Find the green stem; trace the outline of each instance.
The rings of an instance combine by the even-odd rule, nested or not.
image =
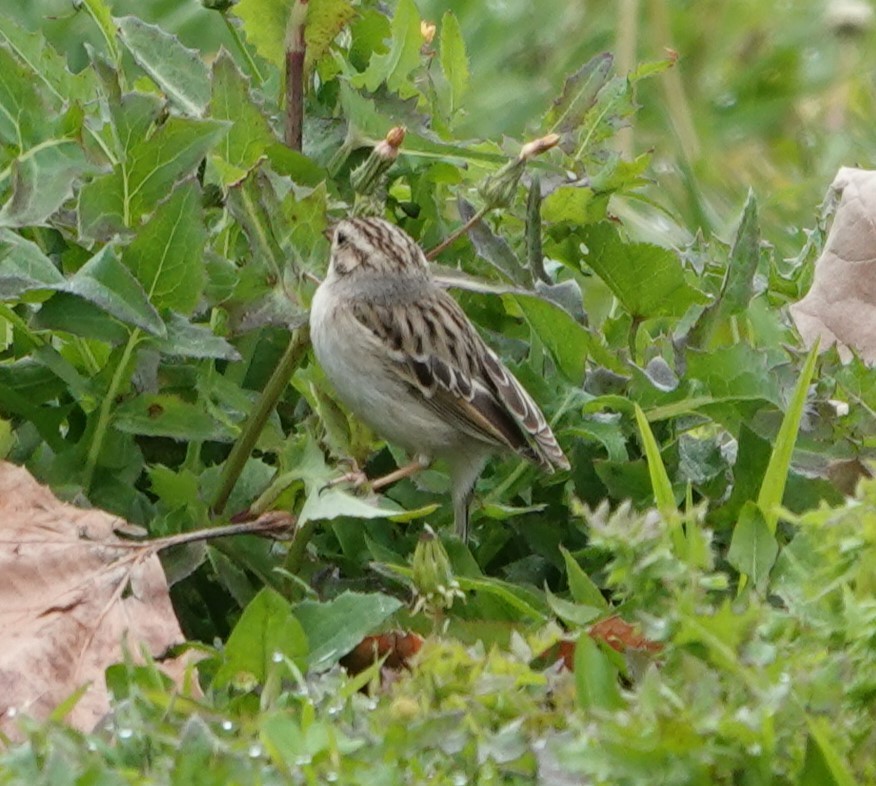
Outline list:
[[[303,564],[307,546],[314,533],[316,525],[316,520],[309,520],[296,529],[291,543],[285,559],[283,569],[293,575],[298,575]]]
[[[134,352],[141,338],[141,332],[139,328],[135,328],[132,332],[124,349],[120,360],[116,368],[107,391],[101,404],[94,434],[88,452],[83,477],[83,487],[87,496],[90,490],[96,465],[103,447],[110,421],[112,408],[123,382],[125,374]]]
[[[302,327],[293,332],[288,346],[274,372],[269,380],[244,426],[241,435],[233,447],[224,465],[219,488],[211,506],[214,513],[221,513],[224,509],[233,488],[244,467],[273,408],[285,389],[294,370],[300,362],[309,344],[309,331],[307,327]]]

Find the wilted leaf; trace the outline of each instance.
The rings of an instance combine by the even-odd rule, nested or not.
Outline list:
[[[876,241],[876,226],[872,220],[876,207],[876,171],[842,167],[830,187],[841,195],[824,249],[816,264],[812,287],[804,298],[790,307],[791,315],[807,346],[812,346],[818,339],[822,352],[836,344],[842,358],[849,360],[853,349],[869,364],[876,363],[876,263],[873,252]]]
[[[156,556],[141,558],[114,534],[120,518],[97,510],[81,510],[60,502],[22,468],[0,463],[0,609],[0,626],[4,632],[4,646],[0,655],[0,690],[4,705],[43,719],[81,686],[88,686],[66,718],[74,727],[88,731],[111,709],[104,681],[104,669],[123,658],[126,650],[134,660],[140,660],[142,647],[153,657],[162,658],[171,647],[185,640],[175,618],[162,568]],[[6,722],[5,732],[13,731]]]

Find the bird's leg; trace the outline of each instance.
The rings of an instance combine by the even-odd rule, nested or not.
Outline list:
[[[375,491],[385,487],[397,481],[413,475],[429,466],[431,462],[429,458],[421,455],[411,462],[393,471],[370,482],[364,472],[358,468],[355,462],[351,460],[352,470],[322,486],[321,491],[346,483],[350,483],[357,488],[367,485]]]
[[[320,489],[320,493],[336,486],[348,483],[352,484],[356,487],[364,485],[367,481],[367,477],[364,472],[359,467],[355,459],[350,458],[348,459],[341,459],[341,462],[350,466],[350,470],[339,477],[332,480],[323,485]]]
[[[383,476],[372,481],[370,485],[373,490],[378,490],[397,481],[413,475],[427,468],[431,462],[428,457],[421,455],[416,457],[413,461]]]

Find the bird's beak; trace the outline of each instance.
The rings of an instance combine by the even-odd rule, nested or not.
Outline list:
[[[332,242],[336,226],[338,222],[331,222],[323,231],[324,237],[330,242]]]

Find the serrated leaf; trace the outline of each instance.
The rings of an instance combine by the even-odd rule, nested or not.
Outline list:
[[[705,309],[688,335],[688,345],[693,346],[703,346],[717,327],[733,316],[741,314],[747,309],[754,294],[754,281],[760,257],[760,233],[756,200],[752,192],[749,193],[733,244],[719,295],[714,302]]]
[[[345,26],[355,15],[356,11],[348,0],[309,0],[308,4],[305,34],[306,49],[305,62],[305,71],[309,73],[320,59],[327,53],[332,42]]]
[[[65,332],[87,339],[95,339],[115,346],[126,341],[130,335],[130,329],[93,303],[66,292],[60,291],[43,304],[33,318],[32,323],[34,328]]]
[[[778,544],[757,504],[750,500],[743,505],[734,529],[727,556],[727,561],[743,575],[747,575],[761,592],[765,591],[770,572],[778,554]]]
[[[391,39],[389,52],[379,54],[373,54],[366,70],[350,79],[355,87],[364,87],[370,92],[374,92],[384,81],[391,92],[398,92],[404,86],[410,74],[420,63],[420,47],[422,42],[419,13],[413,0],[399,0],[391,24]]]
[[[503,296],[503,300],[510,296],[523,313],[528,323],[550,352],[563,374],[570,380],[579,384],[583,381],[586,360],[590,352],[591,342],[590,334],[564,310],[558,306],[535,295]]]
[[[166,319],[167,336],[156,342],[163,354],[182,357],[205,358],[213,358],[234,361],[242,359],[236,349],[222,337],[215,335],[208,325],[190,323],[183,315],[172,312]]]
[[[297,604],[292,611],[301,624],[310,644],[308,659],[308,668],[323,670],[332,666],[361,642],[364,637],[377,631],[383,623],[403,605],[399,600],[381,593],[364,594],[353,592],[345,592],[328,602],[303,601]]]
[[[87,300],[126,324],[134,325],[152,335],[164,336],[166,332],[163,322],[138,281],[118,259],[111,247],[105,246],[59,289]]]
[[[19,62],[5,46],[0,46],[0,111],[0,142],[19,150],[26,149],[40,143],[44,138],[46,119],[53,116],[32,73]]]
[[[555,100],[545,117],[544,123],[553,132],[562,133],[571,130],[579,125],[587,112],[595,104],[598,93],[607,82],[613,65],[613,56],[607,52],[595,57],[566,79],[561,95]]]
[[[19,26],[7,14],[0,29],[0,41],[30,73],[35,80],[41,82],[47,91],[57,100],[58,104],[77,100],[84,101],[91,97],[94,89],[94,74],[88,69],[84,69],[77,74],[71,73],[67,66],[66,58],[48,44],[43,35],[30,32]]]
[[[681,316],[692,304],[705,301],[705,295],[687,283],[678,255],[669,250],[649,243],[624,243],[614,228],[604,222],[585,229],[581,234],[588,251],[585,261],[612,291],[632,317],[642,319],[658,316]]]
[[[330,488],[323,490],[316,488],[310,491],[299,515],[299,526],[310,520],[330,520],[341,517],[347,517],[367,519],[374,518],[388,518],[408,513],[387,498],[381,498],[377,501],[370,501],[354,495],[340,488]],[[428,507],[423,514],[429,513]]]
[[[541,211],[543,220],[549,223],[556,223],[566,221],[573,222],[577,225],[589,223],[595,218],[599,217],[599,211],[595,210],[591,213],[590,208],[593,204],[595,194],[591,188],[580,186],[566,185],[556,189],[543,200]]]
[[[458,20],[451,11],[447,11],[442,18],[439,45],[439,56],[441,68],[450,89],[449,96],[449,107],[451,115],[457,111],[461,105],[462,99],[468,88],[469,82],[469,70],[464,41]]]
[[[304,671],[309,647],[306,634],[285,599],[274,590],[266,588],[260,591],[244,610],[227,641],[224,650],[224,662],[216,674],[215,685],[225,686],[242,674],[250,676],[260,684],[264,683],[274,668],[274,654],[291,659],[300,670]]]
[[[138,226],[144,215],[152,211],[170,193],[177,182],[193,172],[203,158],[227,131],[227,124],[220,121],[192,119],[172,116],[152,133],[148,134],[155,117],[151,114],[154,105],[149,98],[142,98],[134,94],[114,116],[118,137],[124,141],[118,155],[120,161],[111,172],[89,182],[81,189],[79,197],[79,234],[92,239],[108,239],[113,235]]]
[[[231,125],[225,138],[216,146],[215,154],[233,166],[246,171],[252,168],[265,152],[278,141],[267,119],[250,94],[248,80],[240,73],[232,57],[223,48],[212,65],[212,93],[209,112],[214,119],[229,121]],[[230,177],[223,183],[230,186],[233,181]]]
[[[205,282],[203,251],[206,241],[206,231],[201,203],[201,192],[196,180],[189,179],[178,186],[158,207],[123,253],[122,261],[142,285],[151,303],[158,309],[169,309],[190,314],[200,300]]]
[[[260,56],[277,66],[282,67],[285,55],[285,41],[291,10],[298,0],[242,0],[231,6],[230,11],[241,20],[247,40]]]
[[[230,442],[235,438],[236,434],[212,418],[200,405],[186,402],[177,396],[168,394],[142,394],[118,407],[114,413],[113,424],[117,430],[127,433],[157,437],[166,437],[182,441],[204,441],[208,440]]]
[[[5,228],[0,228],[0,300],[10,300],[18,298],[27,291],[42,289],[55,289],[65,285],[65,278],[53,263],[40,249],[36,244]]]
[[[0,227],[19,227],[43,224],[73,193],[73,186],[82,174],[92,169],[78,143],[65,139],[55,139],[39,144],[12,161],[8,171],[0,174],[0,190],[5,190],[6,182],[11,181],[12,193],[0,211]]]
[[[210,82],[208,70],[198,51],[185,47],[177,37],[166,32],[156,25],[151,25],[131,15],[114,20],[121,40],[138,64],[158,85],[176,106],[186,114],[201,117],[210,99]]]

